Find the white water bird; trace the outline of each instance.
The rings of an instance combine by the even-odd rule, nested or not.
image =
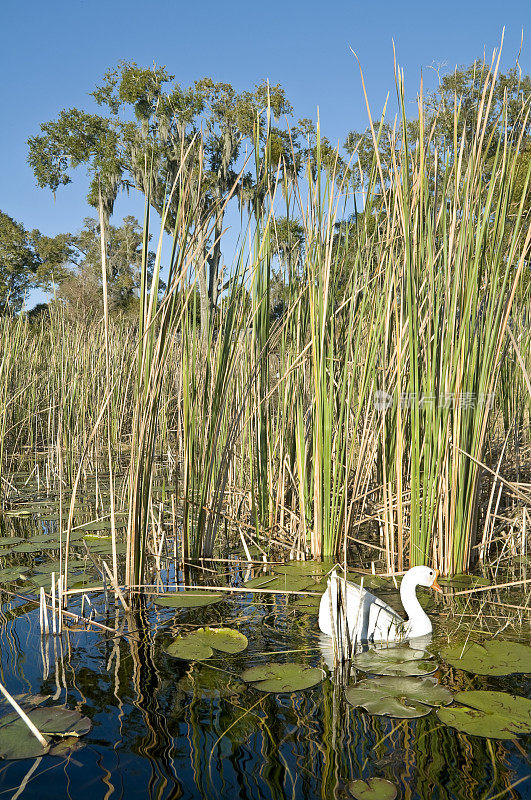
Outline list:
[[[421,606],[416,596],[416,586],[422,586],[443,592],[437,582],[439,572],[426,566],[417,566],[410,569],[403,577],[400,588],[400,595],[403,606],[408,616],[406,621],[392,608],[377,597],[361,587],[344,580],[334,570],[329,578],[327,588],[320,602],[319,617],[319,626],[321,631],[328,636],[335,636],[336,640],[340,637],[340,631],[346,627],[342,621],[345,609],[350,641],[359,644],[378,642],[395,642],[424,636],[431,633],[432,629],[431,621]]]

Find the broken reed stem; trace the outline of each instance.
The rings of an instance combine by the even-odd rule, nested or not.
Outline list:
[[[466,590],[462,590],[455,592],[447,593],[452,597],[480,592],[485,592],[494,590],[499,589],[512,587],[521,586],[531,582],[531,578],[529,579],[519,580],[501,584],[496,584],[489,586],[478,587]]]
[[[32,733],[38,740],[44,748],[48,748],[48,742],[40,732],[28,716],[22,709],[16,701],[3,685],[4,684],[0,683],[0,690],[4,696]]]

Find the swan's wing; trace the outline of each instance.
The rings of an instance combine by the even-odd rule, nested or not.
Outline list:
[[[390,640],[397,637],[392,635],[403,622],[402,618],[387,604],[380,600],[377,596],[355,584],[346,581],[346,599],[347,621],[351,639],[355,638],[359,642]],[[319,614],[319,626],[321,631],[329,636],[337,635],[338,605],[338,593],[344,590],[344,581],[333,573],[328,582],[327,590],[321,600]],[[334,623],[332,626],[332,614]]]

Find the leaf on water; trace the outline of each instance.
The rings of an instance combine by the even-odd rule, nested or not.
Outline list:
[[[0,570],[0,585],[6,585],[15,581],[25,576],[29,569],[30,568],[17,566],[15,567],[7,568]]]
[[[285,664],[271,663],[270,664],[249,668],[242,673],[241,677],[246,683],[251,683],[253,687],[262,691],[278,693],[299,691],[316,685],[323,680],[324,674],[321,669],[301,664],[289,663]]]
[[[179,636],[169,645],[165,648],[165,652],[170,656],[184,660],[204,660],[209,658],[213,655],[214,651],[206,642],[202,641],[192,634],[187,636]]]
[[[454,645],[443,650],[441,654],[452,666],[463,669],[476,674],[497,676],[518,673],[526,673],[531,672],[531,647],[523,644],[510,641],[495,639],[482,643],[468,643],[464,645]]]
[[[15,711],[14,712],[0,718],[0,757],[8,760],[30,758],[34,758],[48,753],[53,742],[51,740],[45,749]],[[28,716],[45,738],[56,736],[64,737],[73,736],[77,738],[86,734],[91,729],[91,723],[89,719],[78,712],[63,708],[48,707],[46,708],[36,708],[28,712]]]
[[[397,795],[397,790],[394,784],[382,778],[374,777],[367,780],[359,780],[350,781],[348,785],[350,794],[357,800],[394,800]]]
[[[454,699],[464,705],[441,709],[437,713],[442,722],[462,732],[486,738],[503,739],[512,739],[519,735],[531,733],[531,701],[523,697],[508,694],[503,692],[474,690],[460,692],[456,694]]]
[[[396,588],[392,578],[384,576],[360,573],[347,573],[346,577],[347,581],[360,585],[362,578],[363,580],[363,587],[366,589],[372,589],[376,588],[394,590]]]
[[[244,692],[246,688],[245,684],[237,678],[224,672],[201,665],[200,667],[191,670],[178,681],[177,685],[178,689],[188,694],[195,694],[206,699],[213,699],[217,697],[228,697],[232,695],[238,695]]]
[[[276,576],[268,575],[259,576],[248,581],[243,585],[247,588],[273,590],[278,592],[287,591],[301,591],[308,590],[315,591],[320,591],[320,585],[315,583],[311,576],[304,576],[288,574],[284,574]]]
[[[155,598],[155,604],[162,607],[175,608],[193,608],[207,606],[218,602],[223,599],[222,595],[212,592],[190,591],[181,591],[183,592],[167,593]]]
[[[438,664],[428,661],[434,657],[426,651],[407,647],[397,647],[385,649],[373,649],[359,654],[353,660],[353,666],[365,672],[386,676],[426,676],[436,671]]]
[[[228,628],[210,628],[206,627],[183,636],[179,636],[165,649],[169,655],[186,660],[202,660],[211,657],[215,650],[230,654],[240,653],[248,647],[248,639],[238,631]]]
[[[274,570],[275,574],[305,577],[309,577],[310,579],[317,578],[324,576],[328,570],[328,566],[322,562],[312,561],[293,561],[282,565],[275,565]]]
[[[319,611],[321,597],[309,596],[297,598],[290,607],[293,608],[302,613],[318,615]]]
[[[211,648],[230,654],[234,654],[239,653],[246,649],[248,645],[247,637],[238,631],[230,628],[211,628],[208,627],[199,629],[195,632],[194,636],[208,644]]]
[[[436,679],[428,677],[422,679],[413,677],[381,677],[361,681],[345,690],[346,699],[354,708],[362,707],[371,714],[401,718],[414,718],[424,716],[430,713],[433,706],[448,705],[452,700],[452,695],[449,690],[439,685]]]

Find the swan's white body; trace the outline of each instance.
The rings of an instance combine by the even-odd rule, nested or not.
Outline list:
[[[416,596],[416,588],[420,585],[442,591],[437,583],[438,572],[426,566],[418,566],[409,570],[402,579],[400,590],[401,601],[408,616],[406,621],[387,604],[366,590],[339,577],[334,569],[329,579],[327,588],[320,602],[319,617],[319,628],[325,635],[345,638],[345,633],[337,629],[344,625],[342,610],[346,607],[346,621],[348,628],[350,641],[360,644],[375,642],[394,642],[424,636],[432,632],[432,623],[422,608]],[[344,591],[346,595],[342,600]]]

